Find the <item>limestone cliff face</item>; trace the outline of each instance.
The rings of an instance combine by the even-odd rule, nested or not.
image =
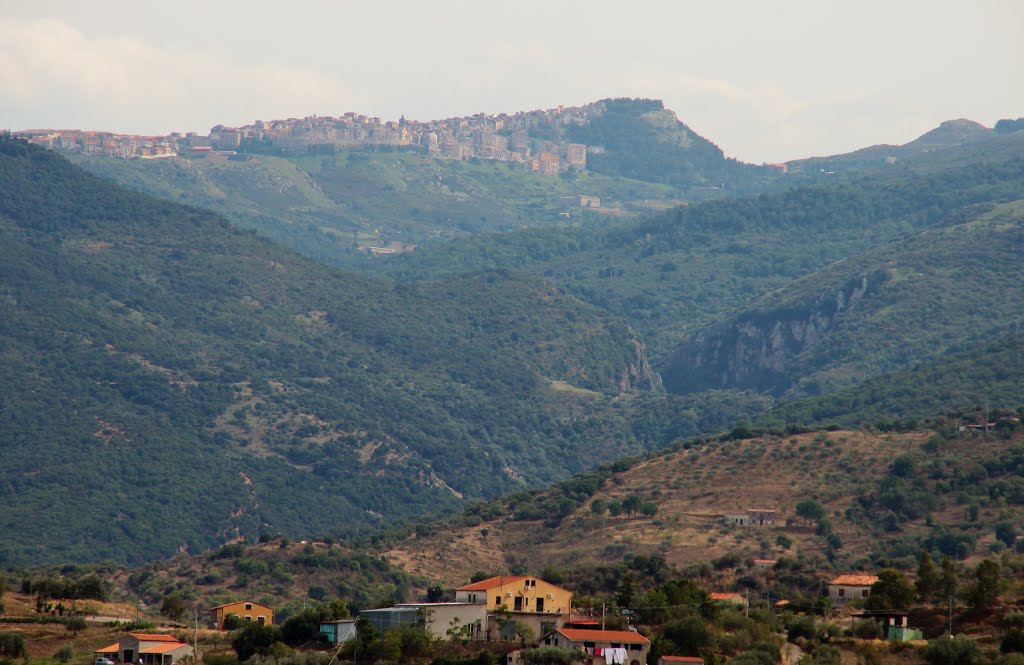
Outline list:
[[[619,392],[636,391],[662,391],[662,381],[660,375],[652,369],[647,358],[645,348],[642,342],[635,338],[630,340],[634,350],[634,358],[626,366],[619,380]]]
[[[664,372],[666,390],[671,392],[686,393],[718,388],[739,388],[775,393],[783,392],[795,378],[791,375],[800,357],[827,337],[850,309],[856,307],[859,301],[871,295],[888,277],[886,271],[879,271],[820,292],[804,300],[777,308],[746,313],[734,321],[705,330],[680,347]]]

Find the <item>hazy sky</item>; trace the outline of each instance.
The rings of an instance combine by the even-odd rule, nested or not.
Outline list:
[[[207,132],[213,124],[239,125],[262,119],[355,111],[392,120],[402,114],[416,120],[580,104],[606,97],[637,96],[663,99],[689,126],[741,160],[759,162],[841,152],[876,143],[905,143],[949,118],[968,117],[990,126],[1001,117],[1024,117],[1024,39],[1024,3],[1020,0],[923,1],[685,0],[646,1],[424,0],[401,2],[172,0],[0,0],[0,128],[71,127],[132,133]]]

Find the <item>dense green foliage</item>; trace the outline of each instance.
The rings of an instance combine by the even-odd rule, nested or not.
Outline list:
[[[711,387],[733,387],[799,395],[827,393],[894,368],[904,367],[967,345],[996,340],[1014,330],[1020,318],[1017,303],[1024,298],[1024,266],[1017,249],[1024,244],[1024,200],[967,210],[935,227],[813,273],[759,299],[738,317],[701,331],[680,348],[663,372],[667,388],[682,391],[697,391]],[[1014,166],[1012,176],[1024,184],[1024,161]]]
[[[567,135],[572,141],[603,147],[605,152],[589,155],[588,167],[596,173],[621,176],[637,180],[687,186],[701,185],[714,189],[753,189],[758,183],[758,177],[768,179],[767,169],[727,159],[716,145],[693,132],[658,100],[609,99],[601,101],[605,111],[586,124],[568,127]]]
[[[223,213],[241,227],[251,229],[301,253],[328,263],[358,267],[370,260],[357,247],[369,244],[439,242],[478,233],[523,227],[560,225],[566,222],[558,197],[584,193],[600,197],[606,207],[617,207],[630,216],[646,211],[653,201],[665,206],[671,201],[688,195],[682,188],[591,173],[557,177],[530,173],[506,162],[438,160],[413,151],[341,151],[336,153],[281,156],[260,156],[236,160],[126,160],[76,156],[75,161],[88,170],[159,197],[200,206]],[[594,215],[578,209],[569,211],[572,219],[595,219]],[[692,194],[699,199],[715,193],[701,190]]]
[[[92,599],[104,601],[110,597],[111,585],[95,573],[89,573],[76,577],[54,576],[45,576],[27,577],[22,580],[21,587],[21,592],[25,594],[32,594],[41,599]]]
[[[773,194],[687,206],[637,223],[574,226],[481,236],[422,250],[379,265],[402,279],[420,279],[490,268],[513,268],[544,275],[587,301],[625,317],[641,335],[657,360],[665,359],[684,338],[752,306],[758,298],[790,284],[796,277],[807,276],[804,289],[816,284],[811,275],[838,260],[854,256],[918,230],[955,222],[965,206],[1024,198],[1024,162],[1015,157],[1007,161],[968,163],[936,172],[921,173],[906,169]]]
[[[5,533],[23,534],[0,544],[0,563],[78,559],[136,560],[186,547],[205,550],[229,533],[255,534],[268,528],[289,533],[348,533],[405,516],[451,508],[462,496],[492,496],[528,484],[549,482],[645,446],[610,395],[644,383],[643,358],[626,327],[535,278],[491,272],[442,282],[394,285],[336,272],[230,228],[224,220],[201,210],[161,202],[84,173],[56,155],[5,139],[0,148],[0,380],[19,389],[0,396],[2,478],[8,498],[0,525]],[[552,389],[556,378],[569,389]]]
[[[835,423],[852,426],[862,423],[913,421],[925,415],[985,405],[1005,409],[1024,403],[1024,376],[1019,370],[1020,359],[1024,356],[1024,335],[1016,332],[996,341],[970,344],[964,348],[923,362],[910,368],[877,376],[854,387],[815,397],[796,400],[778,406],[766,420],[775,423]]]

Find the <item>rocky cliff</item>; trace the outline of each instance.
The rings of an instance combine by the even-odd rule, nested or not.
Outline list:
[[[806,300],[751,311],[730,322],[702,331],[678,349],[664,371],[664,385],[669,392],[688,393],[719,388],[740,388],[772,393],[782,393],[793,382],[792,370],[798,359],[829,335],[843,316],[888,279],[887,271],[876,271],[819,292]]]
[[[635,354],[633,360],[628,362],[619,380],[619,388],[620,392],[635,391],[661,391],[663,387],[661,376],[650,367],[644,344],[634,337],[631,341]]]

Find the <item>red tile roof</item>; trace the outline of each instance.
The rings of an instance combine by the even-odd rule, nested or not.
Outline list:
[[[140,649],[139,654],[152,654],[163,653],[183,647],[191,646],[185,643],[174,641],[176,642],[168,642],[144,649]]]
[[[604,630],[574,629],[562,628],[554,631],[561,634],[572,641],[607,642],[619,643],[650,644],[650,640],[636,632],[625,630]]]
[[[876,575],[865,574],[843,574],[831,579],[830,584],[836,585],[859,586],[870,586],[879,581]]]
[[[115,643],[108,646],[94,651],[94,653],[115,653],[119,651],[120,647],[120,643]]]
[[[172,635],[162,634],[131,633],[130,636],[142,641],[178,642],[179,640]]]
[[[457,588],[456,591],[482,591],[501,586],[507,584],[532,578],[525,576],[499,576],[486,579]]]
[[[741,594],[737,592],[713,592],[709,594],[709,598],[716,601],[729,600],[734,600],[742,598]]]

